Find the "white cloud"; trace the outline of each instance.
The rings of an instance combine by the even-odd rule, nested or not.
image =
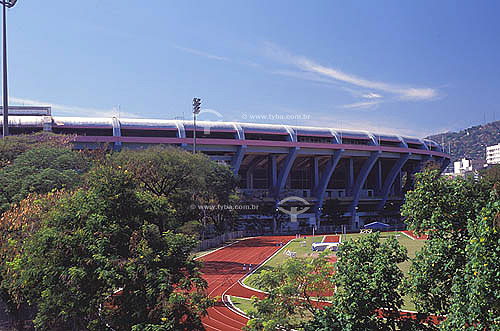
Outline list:
[[[382,98],[382,95],[371,92],[370,93],[364,94],[361,96],[364,98],[371,99]]]
[[[112,117],[116,116],[132,118],[139,118],[140,116],[136,114],[120,111],[116,108],[110,109],[101,109],[89,107],[85,107],[66,105],[56,104],[48,102],[14,97],[9,97],[10,103],[18,105],[43,106],[48,106],[52,107],[53,114],[58,115],[67,115],[89,117]]]
[[[380,101],[364,101],[360,102],[357,102],[349,104],[341,105],[340,108],[349,109],[364,109],[371,108],[381,103]]]
[[[176,45],[172,45],[174,48],[187,53],[206,58],[218,61],[228,62],[243,65],[252,67],[256,68],[260,67],[260,64],[253,62],[245,60],[233,59],[228,57],[216,55],[201,50],[180,46]]]
[[[331,79],[324,77],[322,77],[313,73],[300,71],[286,70],[275,70],[270,72],[273,74],[276,74],[284,76],[300,79],[312,81],[321,83],[336,84],[337,82]]]
[[[179,50],[195,55],[215,60],[222,61],[230,61],[230,59],[226,57],[215,55],[202,51],[190,48],[174,45],[173,47]]]
[[[272,43],[266,42],[264,48],[267,55],[287,64],[292,65],[306,73],[312,73],[324,78],[328,78],[354,86],[391,94],[398,98],[408,100],[429,100],[437,97],[438,93],[435,89],[429,88],[409,87],[401,85],[382,82],[366,79],[352,74],[346,73],[337,69],[319,64],[303,56],[294,55],[284,50]],[[382,96],[372,92],[366,95],[377,96]]]

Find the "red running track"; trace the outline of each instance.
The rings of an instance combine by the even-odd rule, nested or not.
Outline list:
[[[340,236],[338,235],[326,235],[324,238],[323,242],[326,243],[336,243],[340,242]]]
[[[211,297],[222,297],[225,292],[231,288],[248,273],[248,265],[251,264],[254,269],[282,247],[278,245],[280,242],[284,245],[290,240],[296,238],[291,236],[281,236],[277,237],[260,237],[244,239],[234,244],[215,251],[200,258],[204,264],[202,271],[204,279],[208,282],[208,292]],[[209,331],[216,330],[228,331],[241,330],[246,324],[249,319],[227,308],[220,299],[216,306],[208,309],[208,315],[202,319],[204,327]],[[230,292],[233,295],[245,297],[247,293],[241,293],[240,289],[246,289],[240,285]],[[245,263],[247,267],[247,270],[242,269]]]
[[[400,231],[405,233],[414,239],[427,240],[428,238],[429,237],[425,234],[419,237],[414,233],[412,232],[414,231],[408,231],[404,230],[406,231]]]
[[[202,270],[204,277],[208,283],[208,292],[211,297],[220,297],[227,295],[249,298],[254,295],[262,299],[265,295],[264,293],[249,289],[241,285],[238,281],[242,279],[248,272],[248,265],[252,264],[253,270],[282,247],[275,245],[281,242],[284,244],[295,237],[281,237],[261,237],[245,239],[234,244],[218,250],[202,257],[201,259],[204,263]],[[208,309],[208,315],[202,319],[205,329],[210,331],[215,330],[228,331],[241,330],[246,324],[249,319],[230,309],[220,299],[216,306]],[[442,319],[435,316],[430,316],[427,321],[429,323],[438,324]],[[415,318],[415,314],[410,312],[402,314],[401,318]],[[324,306],[329,304],[325,302],[316,302],[318,307]],[[380,318],[384,315],[384,311],[379,311]],[[247,271],[242,268],[245,263],[247,267]],[[332,258],[331,261],[335,263],[337,258]]]

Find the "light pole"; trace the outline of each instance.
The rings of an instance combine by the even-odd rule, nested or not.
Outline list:
[[[193,154],[197,153],[196,152],[196,116],[200,113],[201,99],[199,98],[193,98],[193,108],[194,122],[193,141]]]
[[[0,1],[3,6],[3,137],[7,137],[9,133],[8,124],[8,94],[7,73],[7,43],[6,20],[6,9],[11,8],[16,4],[17,0],[10,0],[8,1]]]

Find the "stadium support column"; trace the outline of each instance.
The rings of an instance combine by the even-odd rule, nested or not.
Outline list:
[[[120,141],[121,133],[121,127],[119,119],[115,117],[112,118],[113,136],[114,136],[116,140],[114,143],[113,149],[116,151],[121,151],[122,146],[122,142]]]
[[[382,166],[380,158],[376,163],[376,172],[375,174],[376,186],[375,190],[377,195],[381,195],[380,194],[382,191]]]
[[[450,164],[451,160],[446,158],[443,158],[443,161],[440,168],[440,173],[442,173],[446,168]]]
[[[397,175],[393,185],[394,191],[394,195],[398,197],[402,197],[401,192],[402,194],[402,171],[399,171]]]
[[[253,168],[250,167],[247,169],[246,176],[247,189],[253,189]]]
[[[319,158],[317,157],[313,157],[312,159],[311,157],[312,170],[313,184],[313,188],[317,186],[319,182]]]
[[[248,162],[248,166],[246,174],[247,184],[247,189],[253,189],[254,187],[254,171],[258,164],[262,161],[262,157],[261,157],[254,155],[250,155],[247,157],[251,157],[250,161]]]
[[[320,225],[321,208],[322,207],[326,190],[331,177],[332,176],[344,150],[343,149],[339,150],[336,150],[332,156],[331,156],[322,173],[318,183],[313,190],[313,195],[317,200],[315,208],[316,221],[316,225],[318,229]]]
[[[346,196],[348,196],[352,195],[352,193],[354,182],[354,161],[352,157],[351,157],[347,159],[346,174],[345,174],[347,179]]]
[[[277,179],[276,185],[273,186],[272,192],[274,197],[275,203],[275,208],[278,208],[279,203],[280,199],[280,194],[284,187],[290,171],[292,167],[298,153],[299,147],[294,147],[289,149],[289,151],[278,174]],[[276,232],[276,218],[274,218],[273,225],[273,232]]]
[[[268,184],[272,192],[275,188],[277,183],[277,160],[276,155],[272,154],[268,156]]]
[[[246,151],[247,150],[247,146],[243,144],[237,147],[237,149],[236,153],[233,157],[231,162],[231,166],[233,170],[234,176],[237,176],[239,172],[240,167]],[[235,139],[237,139],[243,141],[245,140],[245,136],[244,131],[240,125],[235,123],[233,123],[233,127],[235,128]]]
[[[414,165],[413,169],[407,173],[407,179],[405,185],[403,189],[403,194],[405,194],[410,190],[414,189],[415,179],[415,174],[419,172],[424,168],[426,164],[431,158],[429,155],[423,155],[421,161],[416,165]]]
[[[175,123],[177,127],[177,138],[180,138],[185,140],[186,136],[186,133],[183,121],[178,121],[178,119]],[[187,149],[187,144],[188,143],[184,142],[181,144],[181,148],[183,149]]]
[[[287,179],[290,171],[295,160],[299,149],[299,147],[294,147],[289,149],[289,153],[287,155],[279,172],[278,177],[276,184],[273,189],[273,193],[275,197],[275,198],[279,198],[280,193],[284,188]]]
[[[50,116],[44,116],[42,117],[43,129],[44,132],[51,132],[52,130],[52,125],[53,119],[52,121],[52,116],[48,115]]]
[[[377,210],[380,211],[383,209],[386,202],[388,198],[390,190],[397,176],[399,176],[401,170],[411,155],[411,153],[404,153],[400,157],[395,163],[388,174],[383,186],[382,191],[382,200],[377,206]]]
[[[353,195],[352,193],[353,200],[350,205],[349,210],[352,216],[353,224],[356,217],[356,208],[358,205],[360,195],[364,184],[371,170],[375,164],[379,157],[381,153],[380,151],[371,152],[368,158],[364,163],[356,179],[353,190]]]
[[[242,162],[244,156],[246,151],[247,147],[246,145],[241,145],[237,147],[237,151],[235,155],[233,157],[231,163],[231,167],[233,170],[234,176],[237,176]]]

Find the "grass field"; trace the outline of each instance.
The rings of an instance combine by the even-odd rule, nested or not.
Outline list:
[[[243,280],[244,284],[251,287],[258,288],[255,281],[259,273],[263,270],[271,270],[283,263],[286,259],[290,258],[285,253],[287,249],[296,252],[298,258],[307,256],[313,252],[311,248],[313,242],[321,242],[323,238],[323,235],[313,237],[309,236],[305,239],[306,243],[304,247],[300,244],[304,241],[304,238],[294,239],[281,249],[279,253],[269,260],[254,273]],[[385,232],[381,234],[381,239],[383,240],[395,235],[399,243],[407,248],[409,257],[411,258],[415,257],[416,252],[420,250],[423,247],[425,240],[413,240],[399,232]],[[404,304],[402,309],[409,310],[414,310],[415,308],[408,297],[404,297]],[[398,265],[405,275],[408,273],[410,266],[410,261],[406,261]],[[356,234],[347,234],[347,240],[357,239],[365,234],[354,233]],[[247,305],[252,303],[246,302]]]
[[[285,253],[287,249],[293,252],[296,252],[296,257],[303,257],[307,256],[313,252],[311,248],[313,242],[321,242],[324,236],[315,236],[314,238],[311,236],[306,236],[306,239],[302,238],[292,240],[280,250],[278,254],[274,255],[274,257],[269,260],[263,265],[254,273],[245,278],[243,282],[246,285],[256,288],[258,288],[255,282],[258,274],[263,270],[271,270],[280,265],[289,257]],[[300,245],[306,240],[305,246]]]
[[[252,301],[251,299],[243,298],[232,296],[230,296],[231,301],[235,307],[236,307],[248,315],[249,311],[249,310],[253,308]]]

